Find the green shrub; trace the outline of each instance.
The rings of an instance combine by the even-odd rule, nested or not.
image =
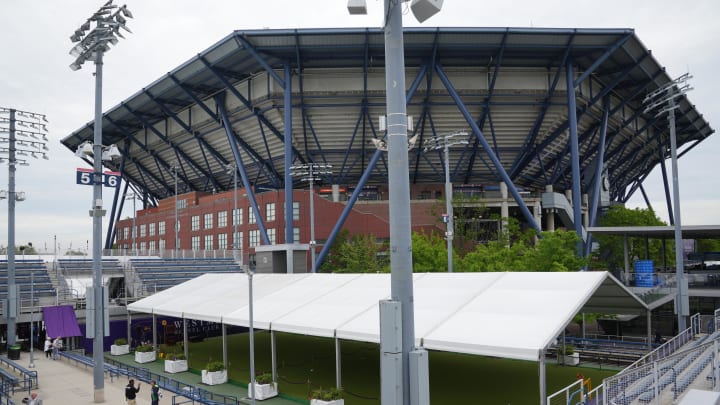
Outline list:
[[[128,343],[127,339],[125,338],[118,338],[114,340],[114,345],[119,346],[127,345]]]
[[[185,360],[186,358],[184,354],[180,353],[169,353],[167,357],[168,360],[174,361],[181,360]]]
[[[565,350],[563,350],[563,346],[561,345],[562,346],[558,346],[558,351],[560,354],[568,356],[573,354],[575,351],[575,347],[572,345],[565,345]]]
[[[316,399],[324,401],[331,401],[341,399],[343,398],[342,391],[334,387],[326,390],[321,388],[313,391],[311,395],[311,399]]]
[[[208,362],[205,369],[209,372],[213,372],[225,370],[225,366],[224,366],[223,362],[217,361],[212,361]]]
[[[149,344],[147,345],[141,345],[136,347],[136,352],[152,352],[153,350],[153,346]]]
[[[266,373],[262,372],[256,374],[255,379],[256,384],[269,384],[273,382],[272,374],[270,373]]]

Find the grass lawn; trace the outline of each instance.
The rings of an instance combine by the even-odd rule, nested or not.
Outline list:
[[[431,404],[457,404],[522,405],[539,403],[538,378],[539,374],[538,363],[432,351],[429,356]],[[333,339],[278,333],[276,337],[277,361],[279,380],[279,391],[285,395],[298,398],[308,398],[309,392],[320,387],[335,387],[335,351]],[[380,387],[379,345],[359,342],[342,341],[342,381],[346,405],[367,405],[379,403]],[[593,387],[615,372],[590,368],[556,366],[553,359],[548,359],[547,370],[547,392],[552,393],[568,385],[574,381],[578,372],[592,379]],[[228,335],[229,378],[242,383],[249,381],[249,343],[247,334]],[[208,361],[222,360],[222,346],[220,337],[189,344],[189,367],[200,371]],[[271,372],[270,334],[265,332],[255,332],[255,372]]]

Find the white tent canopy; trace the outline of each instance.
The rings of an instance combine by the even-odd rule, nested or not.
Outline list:
[[[538,361],[542,351],[553,342],[577,313],[647,314],[647,306],[607,272],[566,272],[560,273],[505,272],[497,273],[414,273],[414,307],[416,344],[427,349],[517,359]],[[267,330],[379,343],[379,300],[390,299],[390,274],[257,274],[253,276],[254,327]],[[249,326],[248,276],[241,274],[207,274],[128,305],[129,311],[224,323],[230,325]]]

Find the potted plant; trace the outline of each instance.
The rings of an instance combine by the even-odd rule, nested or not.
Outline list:
[[[272,373],[261,373],[256,374],[255,379],[255,399],[262,400],[277,396],[278,394],[277,383],[273,381]],[[251,388],[249,383],[248,388],[248,392],[250,392]]]
[[[344,405],[344,400],[342,397],[342,390],[335,388],[327,389],[323,389],[321,388],[312,392],[311,397],[311,405]]]
[[[188,370],[188,362],[184,354],[180,353],[168,353],[165,358],[164,367],[165,371],[169,373],[174,373],[183,372]]]
[[[571,345],[558,346],[558,354],[563,357],[563,363],[562,364],[575,366],[579,365],[580,360],[579,353],[575,351],[575,346]]]
[[[123,338],[117,338],[119,339],[115,339],[114,343],[111,347],[111,355],[120,355],[129,354],[130,350],[130,348],[127,339]]]
[[[147,363],[155,361],[156,357],[156,354],[154,350],[152,345],[148,344],[149,345],[141,345],[135,348],[135,362],[142,363]]]
[[[215,361],[209,361],[201,373],[202,383],[209,385],[213,385],[222,384],[227,382],[227,371],[224,366],[223,362]]]

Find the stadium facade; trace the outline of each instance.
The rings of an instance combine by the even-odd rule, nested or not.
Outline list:
[[[121,173],[124,183],[115,190],[106,245],[129,246],[131,219],[120,220],[128,192],[141,196],[143,207],[136,220],[148,227],[143,240],[141,227],[136,241],[174,249],[174,206],[176,198],[193,203],[179,208],[181,249],[233,246],[232,233],[217,231],[220,216],[232,217],[234,176],[238,178],[244,218],[241,239],[246,253],[255,245],[279,244],[308,243],[308,185],[292,174],[292,166],[308,164],[331,165],[332,171],[318,177],[315,202],[318,209],[316,240],[326,240],[317,259],[320,263],[341,228],[357,231],[351,219],[361,217],[367,205],[382,207],[387,200],[388,161],[381,146],[384,135],[380,117],[385,114],[384,44],[381,29],[301,29],[236,31],[103,114],[103,145],[117,144],[123,158],[106,166]],[[564,226],[586,237],[585,228],[594,224],[603,205],[625,202],[640,189],[649,173],[671,156],[667,116],[645,111],[644,96],[672,82],[667,73],[631,29],[406,28],[404,35],[408,117],[412,125],[409,168],[413,208],[444,200],[445,164],[456,192],[478,193],[481,203],[495,206],[502,216],[515,216],[527,227],[538,230]],[[677,142],[683,156],[715,132],[685,96],[676,99]],[[465,131],[467,143],[451,148],[447,163],[441,150],[425,150],[454,131]],[[61,141],[72,151],[93,137],[92,121]],[[413,210],[413,226],[445,229],[439,220]],[[162,223],[166,238],[149,237],[150,223]],[[295,206],[285,211],[284,195],[292,193]],[[207,214],[212,216],[213,230],[202,234]],[[273,216],[267,212],[272,202]]]

